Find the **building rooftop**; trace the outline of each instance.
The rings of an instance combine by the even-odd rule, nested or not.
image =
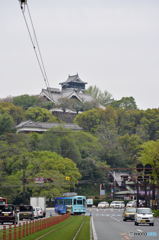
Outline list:
[[[69,75],[66,81],[59,84],[62,85],[63,85],[67,83],[74,82],[78,83],[87,84],[87,82],[85,82],[80,79],[78,74],[74,75]]]
[[[47,131],[52,128],[61,127],[66,129],[70,129],[74,131],[82,130],[83,129],[76,124],[70,123],[56,123],[40,122],[36,122],[29,120],[28,121],[22,122],[16,126],[17,131],[18,133],[21,132],[43,132]]]

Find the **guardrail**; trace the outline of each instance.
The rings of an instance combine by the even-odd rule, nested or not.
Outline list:
[[[71,215],[69,214],[64,214],[66,215],[51,217],[47,218],[38,220],[23,222],[24,223],[19,223],[19,225],[9,225],[9,229],[5,226],[3,226],[3,240],[18,240],[30,235],[36,232],[43,230],[61,222],[68,218]]]

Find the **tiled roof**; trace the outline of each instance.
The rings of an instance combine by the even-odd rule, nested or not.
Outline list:
[[[68,88],[70,89],[66,89],[62,91],[60,92],[62,93],[52,92],[48,91],[48,89],[42,89],[41,95],[46,97],[56,104],[60,103],[59,102],[59,99],[62,98],[66,98],[71,99],[69,98],[76,97],[78,99],[80,100],[78,101],[85,102],[90,102],[94,100],[93,97],[87,94],[86,94],[82,91],[78,91],[72,88]]]
[[[70,123],[69,124],[63,123],[65,124],[60,123],[56,123],[40,122],[36,122],[29,120],[28,121],[22,122],[18,125],[16,126],[17,132],[44,132],[50,129],[50,128],[57,127],[62,127],[66,129],[77,130],[81,130],[83,129],[76,124]]]
[[[59,84],[61,84],[62,85],[66,83],[74,82],[87,84],[87,82],[82,81],[79,77],[77,73],[76,75],[72,75],[72,76],[69,75],[66,81]]]

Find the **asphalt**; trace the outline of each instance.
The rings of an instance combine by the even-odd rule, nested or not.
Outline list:
[[[92,217],[94,228],[95,236],[95,240],[158,240],[159,238],[159,220],[157,217],[155,220],[155,224],[154,226],[144,225],[135,226],[133,221],[128,221],[124,222],[122,219],[122,215],[123,209],[90,209],[87,211],[87,215],[91,215]]]

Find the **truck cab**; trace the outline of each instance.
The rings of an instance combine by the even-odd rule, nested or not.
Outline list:
[[[18,218],[16,209],[14,205],[10,204],[5,204],[7,205],[1,205],[0,208],[0,224],[2,224],[6,222],[9,223],[7,222],[12,222],[13,224],[17,224],[18,222]]]

